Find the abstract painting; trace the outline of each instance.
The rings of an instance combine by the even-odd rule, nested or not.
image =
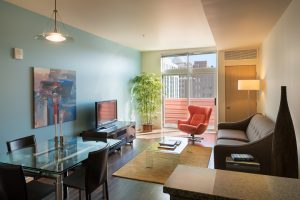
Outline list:
[[[34,109],[34,128],[37,128],[47,126],[56,123],[76,120],[76,72],[71,70],[41,68],[33,67],[33,79]]]

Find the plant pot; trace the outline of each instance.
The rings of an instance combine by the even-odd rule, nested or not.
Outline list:
[[[152,132],[152,124],[143,124],[143,132]]]

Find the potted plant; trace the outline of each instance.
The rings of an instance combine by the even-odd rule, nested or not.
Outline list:
[[[152,121],[156,116],[157,112],[156,111],[160,106],[161,100],[161,96],[162,84],[160,80],[155,74],[151,73],[142,73],[141,75],[137,75],[136,77],[131,80],[132,85],[131,92],[132,97],[136,104],[137,111],[140,113],[142,123],[143,127],[143,132],[148,132],[152,131]]]

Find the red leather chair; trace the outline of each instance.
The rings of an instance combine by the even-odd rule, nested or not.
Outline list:
[[[191,140],[194,142],[200,139],[200,140],[204,138],[196,138],[195,135],[199,135],[204,133],[208,126],[209,121],[212,110],[212,108],[210,107],[202,107],[193,105],[189,105],[188,108],[188,110],[190,114],[189,118],[186,121],[182,120],[178,120],[178,129],[186,133],[191,135]]]

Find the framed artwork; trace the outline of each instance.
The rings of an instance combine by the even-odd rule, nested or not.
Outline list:
[[[51,125],[55,123],[70,121],[76,120],[76,72],[71,70],[41,68],[33,67],[33,79],[34,111],[34,128],[37,128]]]

